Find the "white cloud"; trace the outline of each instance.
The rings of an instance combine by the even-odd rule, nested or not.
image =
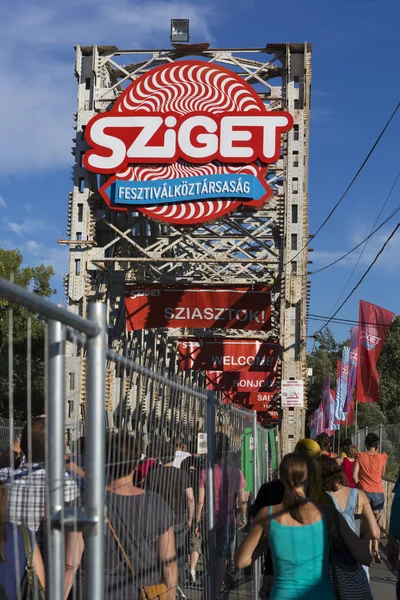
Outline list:
[[[0,146],[0,173],[18,173],[21,169],[25,173],[72,165],[71,150],[73,134],[73,113],[76,109],[77,86],[73,71],[74,57],[74,45],[79,44],[117,45],[121,48],[133,48],[156,47],[163,43],[168,45],[169,19],[175,17],[190,18],[192,34],[202,41],[211,41],[208,23],[215,20],[215,14],[209,3],[201,2],[195,7],[192,2],[162,1],[149,1],[142,3],[125,0],[71,0],[67,3],[55,2],[48,0],[22,0],[2,8],[2,18],[0,22],[0,36],[2,40],[2,52],[0,56],[0,96],[2,100],[2,137],[7,141]]]
[[[46,221],[46,219],[33,219],[27,218],[23,219],[20,223],[7,220],[9,219],[4,218],[3,221],[6,226],[17,235],[21,237],[31,236],[32,234],[45,231],[49,232],[49,225]]]
[[[0,207],[5,208],[6,210],[7,206],[6,201],[4,199],[0,194]]]
[[[398,273],[400,266],[400,231],[398,230],[379,257],[373,268],[379,269],[383,272],[391,274]],[[309,258],[314,261],[313,269],[314,271],[338,259],[360,242],[368,235],[368,231],[356,231],[351,237],[346,247],[341,250],[336,251],[315,251]],[[393,226],[388,226],[383,228],[370,239],[365,249],[359,262],[359,269],[362,267],[364,271],[372,262],[387,239],[394,228],[394,223]],[[346,268],[353,267],[357,262],[363,247],[361,247],[331,268]],[[362,271],[357,269],[357,274],[361,275]]]
[[[68,249],[65,247],[50,247],[38,242],[34,240],[27,240],[20,248],[23,255],[25,263],[34,266],[42,263],[48,266],[52,266],[57,277],[62,278],[68,271]]]

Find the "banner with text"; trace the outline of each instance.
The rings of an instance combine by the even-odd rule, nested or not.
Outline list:
[[[128,331],[150,328],[226,328],[254,331],[268,331],[271,327],[271,310],[270,289],[267,285],[258,287],[250,286],[209,288],[174,286],[166,287],[159,285],[147,285],[145,286],[128,286],[125,291],[125,301]]]
[[[342,352],[342,361],[340,363],[339,377],[338,377],[336,389],[336,395],[335,418],[339,421],[345,421],[346,416],[344,410],[345,405],[348,386],[349,366],[349,359],[350,351],[348,346],[344,346]]]
[[[359,319],[358,356],[357,389],[357,401],[362,403],[379,402],[379,395],[378,391],[379,381],[379,375],[377,369],[377,362],[382,350],[389,329],[396,314],[385,309],[370,303],[360,300]]]
[[[268,392],[237,392],[233,391],[226,391],[222,393],[222,401],[226,404],[233,404],[249,410],[257,410],[258,419],[268,419],[272,422],[278,421],[278,414],[279,404],[276,393]]]
[[[358,356],[358,327],[352,327],[351,332],[350,340],[349,363],[349,371],[346,398],[344,409],[347,425],[353,425],[354,417],[354,401],[353,394],[356,383],[357,376]]]
[[[180,365],[181,370],[199,370],[233,372],[237,374],[244,372],[258,374],[256,378],[261,379],[267,379],[275,372],[279,355],[279,345],[251,339],[229,339],[225,338],[220,340],[208,339],[190,339],[180,340],[178,345]]]

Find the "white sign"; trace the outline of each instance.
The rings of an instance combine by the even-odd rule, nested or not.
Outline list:
[[[250,437],[249,444],[249,448],[252,452],[254,449],[254,437]]]
[[[207,454],[207,434],[205,433],[199,433],[198,436],[197,453],[200,454]]]
[[[304,407],[304,384],[302,380],[282,380],[281,385],[281,401],[282,407]]]

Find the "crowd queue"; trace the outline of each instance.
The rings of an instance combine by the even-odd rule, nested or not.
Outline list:
[[[380,563],[380,518],[384,505],[383,477],[388,456],[379,452],[379,438],[369,433],[363,453],[347,439],[339,456],[331,452],[329,436],[322,434],[315,440],[307,439],[299,441],[294,452],[283,457],[278,478],[264,484],[249,504],[244,475],[236,463],[227,434],[217,433],[216,438],[216,457],[213,469],[216,562],[212,571],[217,599],[228,598],[232,573],[237,569],[246,569],[261,556],[264,575],[261,597],[273,600],[372,600],[368,568],[373,561]],[[125,431],[107,433],[106,450],[105,598],[109,599],[170,600],[187,597],[189,589],[205,590],[205,524],[207,478],[202,456],[190,455],[183,439],[156,441],[144,451],[134,434]],[[11,450],[0,457],[0,600],[35,597],[45,597],[45,566],[51,569],[51,553],[46,551],[49,526],[46,498],[45,439],[46,418],[36,417],[24,429]],[[65,537],[65,599],[83,597],[85,533],[67,530]],[[82,438],[74,452],[66,458],[64,492],[65,506],[78,506],[85,502],[85,450]],[[387,556],[395,569],[399,552],[400,526],[400,489],[398,485],[393,504]]]

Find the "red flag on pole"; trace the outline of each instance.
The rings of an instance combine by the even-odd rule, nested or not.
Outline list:
[[[385,309],[370,303],[360,300],[359,319],[358,357],[357,386],[357,401],[362,403],[375,402],[379,402],[379,395],[378,391],[379,381],[379,376],[376,365],[384,344],[388,330],[396,314]]]

